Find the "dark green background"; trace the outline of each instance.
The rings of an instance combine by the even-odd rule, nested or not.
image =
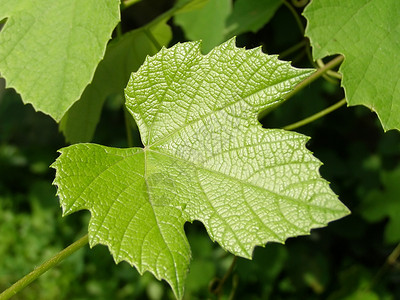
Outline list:
[[[400,224],[400,191],[396,183],[400,183],[400,133],[395,131],[384,133],[375,115],[363,107],[343,108],[296,131],[312,137],[307,147],[325,164],[321,167],[321,175],[331,182],[331,187],[351,210],[353,215],[332,223],[328,227],[312,231],[310,236],[289,239],[285,245],[267,244],[265,248],[257,247],[252,261],[239,258],[223,287],[220,298],[251,299],[400,299],[400,263],[385,266],[385,262],[400,240],[400,229],[392,224]],[[63,218],[52,184],[54,172],[49,166],[57,156],[57,150],[66,145],[63,136],[58,131],[58,125],[48,116],[35,112],[30,105],[24,105],[14,90],[5,90],[1,81],[0,94],[0,290],[3,290],[42,262],[86,233],[89,213],[82,212]],[[125,262],[116,266],[106,247],[98,245],[91,250],[87,247],[79,251],[18,294],[15,299],[172,299],[173,295],[166,283],[157,281],[149,273],[142,276]],[[193,258],[186,288],[186,299],[218,299],[210,290],[227,271],[234,257],[211,242],[201,223],[196,223],[185,226],[192,249]],[[338,85],[322,78],[313,83],[289,101],[260,120],[266,128],[278,128],[307,117],[344,98],[343,90]],[[265,53],[279,54],[304,39],[292,15],[286,6],[281,6],[272,20],[256,33],[243,34],[237,38],[237,45],[250,48],[262,45]],[[110,97],[107,101],[93,141],[108,146],[127,147],[122,99]],[[142,25],[170,7],[173,1],[150,1],[146,0],[124,11],[122,28],[125,32]],[[311,67],[304,47],[284,58],[301,67]],[[185,39],[184,30],[170,22],[174,33],[172,44]],[[134,132],[135,142],[140,145],[138,133]],[[302,8],[296,8],[297,13],[301,14]]]

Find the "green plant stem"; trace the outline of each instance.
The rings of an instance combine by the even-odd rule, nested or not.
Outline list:
[[[307,56],[307,51],[305,48],[304,50],[299,52],[292,60],[292,64],[296,64],[303,59],[304,56]],[[316,67],[318,66],[313,66]],[[312,63],[313,65],[313,62]]]
[[[330,75],[329,80],[331,76],[333,78],[336,79],[340,80],[342,79],[342,75],[339,73],[332,70],[328,70],[326,73],[326,75]],[[317,62],[318,67],[320,68],[324,67],[325,64],[323,63],[322,59],[318,59]]]
[[[387,264],[390,265],[394,265],[397,260],[400,256],[400,242],[388,257],[387,260]]]
[[[239,281],[239,276],[236,274],[234,274],[232,280],[232,288],[228,299],[231,300],[235,299],[235,294],[238,287]]]
[[[217,287],[212,291],[210,291],[219,297],[217,298],[221,298],[221,295],[222,289],[226,281],[232,273],[237,261],[237,256],[234,256],[230,266],[229,268],[222,279],[220,280],[219,281]]]
[[[160,15],[145,25],[144,24],[144,29],[149,29],[153,26],[159,23],[163,20],[166,19],[170,19],[175,13],[183,8],[187,5],[196,0],[188,0],[183,2],[182,2],[178,5],[173,6],[173,7]],[[127,0],[123,2],[124,4],[124,8],[126,8],[133,4],[134,4],[138,1],[134,0]]]
[[[302,35],[304,35],[305,31],[304,25],[303,24],[298,14],[291,4],[287,1],[286,0],[282,0],[283,4],[288,8],[294,17],[298,26],[300,30]]]
[[[171,18],[175,13],[190,3],[195,0],[187,0],[189,1],[182,2],[178,5],[173,6],[172,8],[157,17],[148,23],[141,27],[146,35],[154,45],[157,49],[161,49],[162,46],[160,44],[157,40],[152,33],[150,29],[155,25],[159,23],[163,20]],[[123,7],[124,9],[129,6],[137,2],[135,1],[137,0],[128,0],[123,2]]]
[[[157,49],[161,49],[162,47],[162,46],[157,40],[154,36],[149,28],[150,27],[144,27],[143,30],[146,35],[153,44]]]
[[[328,70],[332,69],[341,63],[344,59],[344,58],[341,54],[330,61],[323,67],[318,69],[308,77],[297,85],[294,89],[285,96],[284,101],[280,102],[279,104],[281,104],[296,94],[301,90],[320,77]],[[275,108],[275,106],[260,112],[259,117],[260,120],[266,116],[271,110]]]
[[[296,51],[307,45],[307,42],[304,38],[303,40],[284,51],[279,54],[279,59],[283,59],[291,54]]]
[[[342,75],[341,74],[337,72],[332,70],[328,70],[327,73],[328,75],[335,78],[340,80],[342,79]]]
[[[384,264],[378,271],[365,290],[370,290],[380,279],[383,275],[390,267],[394,267],[396,264],[396,262],[400,256],[400,243],[399,243],[387,258]]]
[[[287,0],[281,0],[283,4],[287,7],[294,17],[302,36],[306,35],[305,34],[305,28],[301,19],[295,8],[293,6],[294,3],[290,4]],[[307,43],[306,47],[305,45],[305,50],[308,58],[311,64],[317,67],[317,66],[313,60],[311,52],[311,49],[309,45],[308,39],[306,39]]]
[[[162,20],[171,18],[176,12],[180,10],[187,5],[193,1],[196,1],[194,0],[187,0],[189,1],[182,2],[178,5],[173,6],[172,8],[160,15],[156,18],[151,21],[142,27],[149,28],[150,28],[155,25],[162,21]]]
[[[283,129],[288,130],[292,130],[298,128],[314,121],[334,111],[342,106],[346,103],[346,99],[341,100],[335,104],[315,114],[307,118],[292,124],[283,127]]]
[[[63,260],[84,246],[88,243],[88,235],[81,238],[42,264],[36,268],[31,272],[22,278],[0,294],[0,300],[5,300],[10,298],[16,294],[47,271],[55,266]]]
[[[341,54],[330,61],[321,68],[317,69],[317,71],[312,74],[304,80],[297,85],[291,92],[286,95],[285,100],[289,99],[290,98],[294,95],[296,94],[305,87],[320,77],[327,71],[334,68],[343,62],[344,58]]]

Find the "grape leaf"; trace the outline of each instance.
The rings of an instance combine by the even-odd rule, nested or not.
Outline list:
[[[396,129],[400,130],[400,70],[394,62],[400,53],[400,19],[398,15],[400,8],[400,2],[396,0],[356,0],[352,1],[342,0],[320,0],[311,2],[305,10],[304,15],[308,21],[306,35],[310,38],[313,49],[313,55],[315,59],[338,53],[343,54],[346,58],[339,70],[343,75],[342,85],[345,90],[346,98],[349,105],[364,105],[376,112],[385,130]]]
[[[386,226],[385,231],[385,241],[388,243],[398,243],[400,240],[400,197],[399,199],[400,191],[400,166],[396,169],[389,172],[383,172],[381,175],[381,179],[383,186],[383,190],[372,190],[365,199],[360,210],[364,218],[372,222],[380,221],[386,217],[388,217],[389,221]]]
[[[136,71],[143,62],[146,56],[154,54],[159,50],[150,39],[146,31],[150,32],[159,45],[165,45],[171,40],[171,29],[166,23],[167,19],[163,21],[154,25],[149,28],[143,27],[124,34],[121,38],[114,40],[108,45],[104,58],[97,67],[93,80],[86,88],[80,100],[75,103],[63,117],[60,123],[60,128],[67,140],[72,143],[91,141],[101,114],[101,110],[108,95],[122,93],[132,71]]]
[[[276,57],[263,54],[260,49],[245,50],[235,47],[235,40],[231,39],[205,55],[200,54],[200,41],[178,44],[169,49],[164,48],[156,55],[147,59],[137,72],[132,74],[126,89],[126,105],[138,124],[144,148],[116,149],[93,144],[76,144],[60,150],[61,154],[53,165],[56,170],[55,181],[64,215],[87,208],[92,214],[89,226],[89,239],[91,247],[100,243],[108,246],[116,262],[126,260],[137,268],[139,272],[150,271],[159,279],[163,278],[170,284],[176,296],[181,299],[190,259],[190,250],[184,231],[184,222],[198,220],[204,224],[211,238],[233,254],[251,258],[254,247],[273,241],[282,243],[289,237],[310,233],[310,229],[324,226],[329,222],[348,214],[347,209],[330,189],[328,183],[320,177],[318,170],[320,163],[305,147],[308,138],[298,133],[275,129],[263,129],[257,119],[258,112],[281,102],[284,96],[298,83],[312,73],[312,70],[292,68],[289,63],[280,61]]]
[[[225,37],[230,38],[232,37],[248,31],[256,32],[266,24],[273,16],[282,3],[282,0],[236,0],[234,4],[232,12],[228,17],[226,23],[225,33]]]
[[[57,1],[49,0],[41,0],[37,1],[25,0],[16,1],[12,0],[1,0],[0,20],[8,18],[0,34],[0,73],[6,78],[7,86],[15,88],[21,95],[24,102],[33,104],[34,108],[48,114],[58,121],[73,103],[79,99],[87,84],[91,81],[97,65],[104,54],[107,42],[110,38],[112,31],[119,20],[119,0],[93,0],[81,1],[61,0]]]

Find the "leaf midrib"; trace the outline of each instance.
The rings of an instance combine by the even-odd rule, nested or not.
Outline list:
[[[146,150],[152,152],[184,163],[189,164],[196,169],[200,169],[212,173],[228,178],[233,181],[237,181],[242,184],[258,189],[271,194],[276,197],[286,198],[285,199],[300,206],[311,207],[322,210],[325,210],[326,208],[317,205],[313,205],[299,201],[295,198],[284,195],[279,194],[276,192],[257,185],[253,183],[245,181],[236,177],[208,168],[201,167],[195,163],[167,153],[150,149]],[[334,212],[342,212],[342,210],[328,209]],[[316,177],[315,180],[319,180],[319,177]],[[308,182],[313,179],[307,179]]]

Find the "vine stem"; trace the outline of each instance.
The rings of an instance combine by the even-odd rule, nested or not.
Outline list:
[[[303,37],[305,34],[305,28],[301,19],[295,8],[286,0],[281,0],[283,4],[287,7],[293,16],[297,24],[301,34]],[[315,66],[315,64],[312,58],[312,56],[309,45],[306,45],[305,51],[310,62]],[[293,0],[292,3],[293,5]]]
[[[317,69],[317,71],[312,74],[304,80],[297,85],[294,89],[285,96],[285,100],[289,99],[290,98],[301,90],[308,85],[320,77],[327,71],[332,69],[338,65],[343,62],[345,56],[339,55],[333,59],[326,64],[321,68]]]
[[[330,61],[321,68],[318,69],[308,77],[301,82],[290,92],[284,97],[284,101],[283,101],[279,104],[281,104],[296,94],[301,90],[320,77],[328,70],[332,69],[337,66],[342,62],[343,62],[344,58],[341,54]],[[260,120],[266,116],[271,110],[271,108],[260,112],[259,116],[259,120]]]
[[[292,130],[298,128],[314,121],[334,111],[342,106],[346,103],[346,99],[345,98],[331,106],[309,117],[295,123],[283,127],[283,129],[288,130]]]
[[[186,0],[188,1],[183,1],[178,4],[177,4],[170,9],[160,15],[142,27],[150,28],[158,23],[162,20],[167,19],[169,19],[178,11],[195,0]]]
[[[342,75],[341,74],[337,72],[332,70],[329,70],[325,73],[328,75],[335,78],[340,80],[342,79]],[[322,60],[323,59],[318,59],[317,62],[318,66],[321,68],[325,65]]]
[[[304,25],[303,24],[299,16],[296,11],[290,3],[289,4],[287,0],[282,0],[282,2],[290,11],[294,17],[298,26],[300,30],[302,35],[304,35],[305,31]]]
[[[211,292],[219,297],[218,298],[219,300],[221,297],[221,295],[222,289],[225,283],[228,278],[232,273],[237,261],[237,256],[233,256],[233,259],[229,268],[221,280],[219,280],[217,287],[213,290]]]
[[[150,22],[143,26],[147,29],[148,29],[157,24],[161,21],[165,19],[170,19],[175,13],[183,8],[195,0],[188,0],[186,1],[182,1],[178,4],[177,4],[170,9],[156,17],[156,18],[150,21]],[[134,0],[127,0],[124,2],[124,8],[126,8],[131,5],[136,3],[138,1]]]
[[[0,300],[6,300],[10,298],[19,292],[47,271],[55,266],[63,260],[84,246],[88,243],[88,235],[84,236],[69,246],[58,253],[42,264],[36,268],[31,272],[22,278],[0,294]]]
[[[144,26],[146,27],[142,27],[145,29],[143,29],[145,34],[157,49],[161,49],[162,47],[162,46],[157,40],[154,36],[149,28],[149,27]]]
[[[307,41],[304,39],[298,43],[286,50],[281,52],[279,55],[279,59],[284,59],[294,52],[306,46],[307,46]]]
[[[367,290],[371,289],[381,278],[388,269],[395,266],[397,261],[400,256],[400,242],[390,254],[383,265],[378,271],[366,289]]]

